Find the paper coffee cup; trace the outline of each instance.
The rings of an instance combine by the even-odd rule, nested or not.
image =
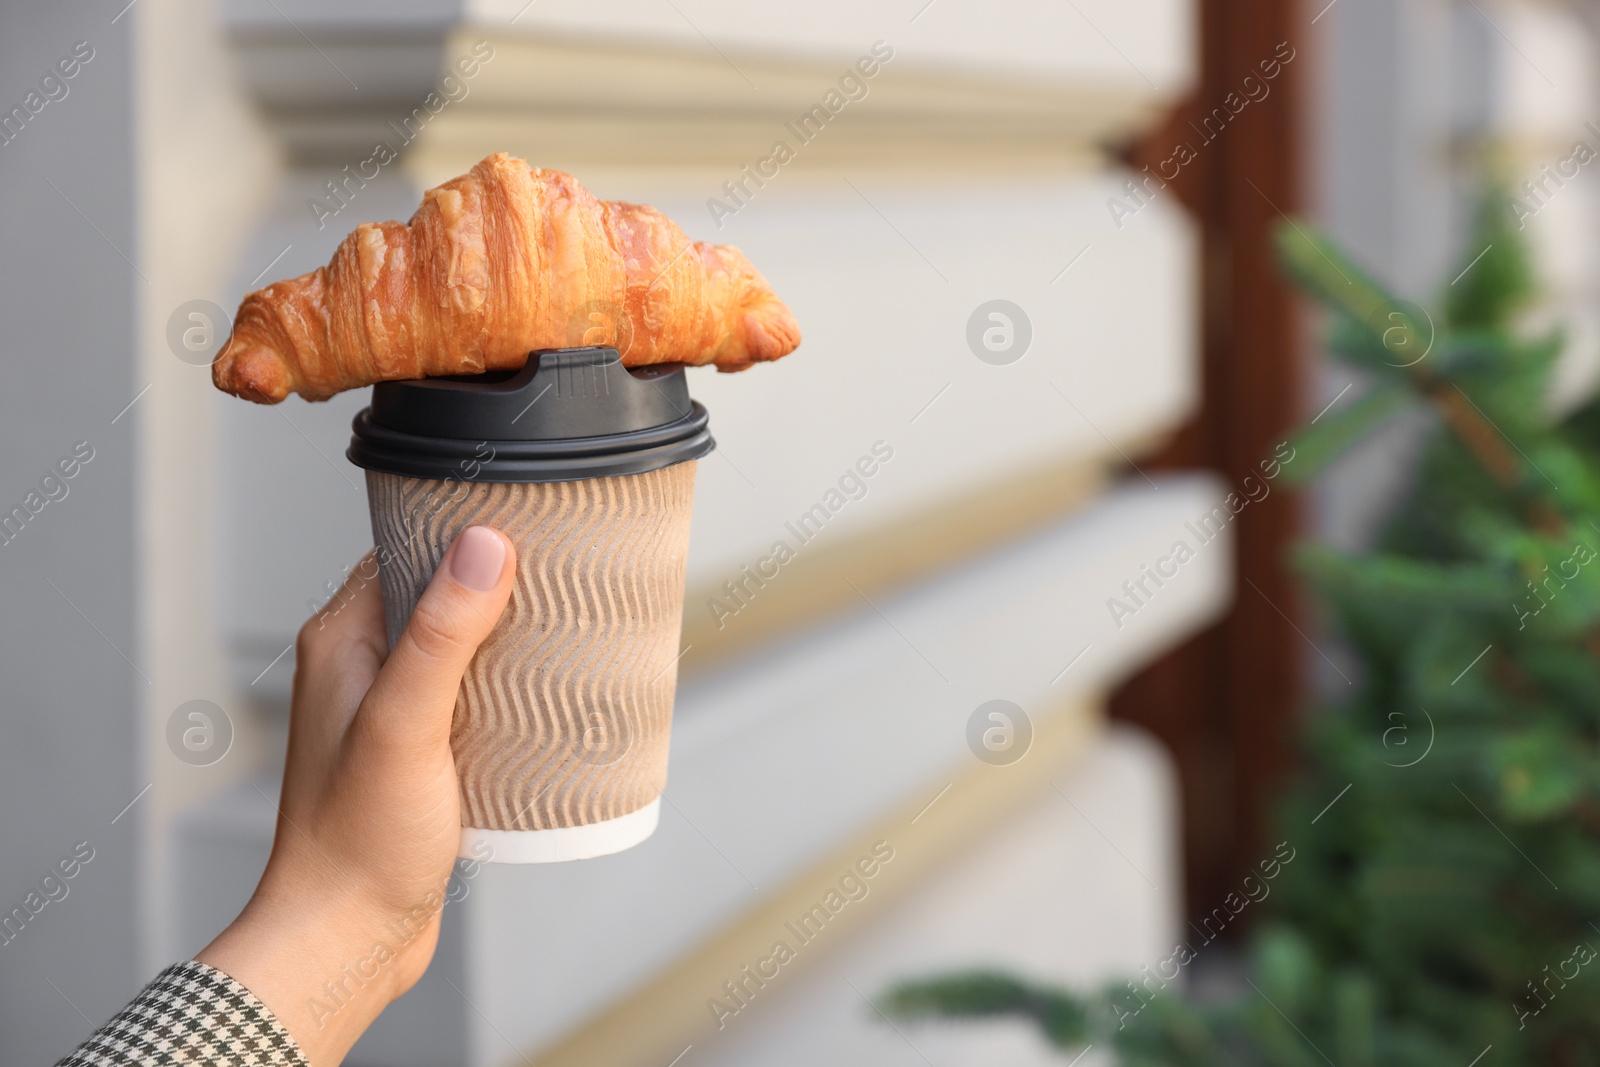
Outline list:
[[[460,782],[462,817],[461,856],[501,862],[550,862],[603,855],[631,847],[654,832],[666,777],[696,459],[713,449],[705,409],[689,398],[682,368],[629,371],[610,347],[536,352],[522,371],[376,385],[371,406],[356,417],[348,458],[367,471],[369,503],[391,647],[453,538],[473,524],[501,529],[518,546],[517,573],[507,610],[469,665],[457,700],[451,740]]]

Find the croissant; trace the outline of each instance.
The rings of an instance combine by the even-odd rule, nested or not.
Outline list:
[[[410,222],[363,223],[344,239],[327,266],[248,294],[241,303],[229,340],[213,363],[213,380],[219,389],[253,401],[276,404],[292,391],[312,401],[380,381],[520,368],[531,350],[588,345],[616,346],[628,367],[673,362],[735,371],[791,353],[801,338],[792,313],[737,248],[689,241],[677,225],[650,206],[598,200],[570,176],[497,152],[466,174],[429,190]]]

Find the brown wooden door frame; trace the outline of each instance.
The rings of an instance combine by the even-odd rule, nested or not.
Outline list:
[[[1279,274],[1270,246],[1273,227],[1303,206],[1301,172],[1305,86],[1310,84],[1309,36],[1298,5],[1270,0],[1199,0],[1201,72],[1196,91],[1157,131],[1130,147],[1125,158],[1136,169],[1168,161],[1178,143],[1191,145],[1195,156],[1166,187],[1194,214],[1201,236],[1202,405],[1198,415],[1149,462],[1152,467],[1217,471],[1234,491],[1296,426],[1301,412],[1303,369],[1294,297]],[[1299,503],[1279,480],[1266,498],[1245,508],[1232,523],[1236,571],[1233,608],[1221,622],[1182,645],[1123,685],[1111,698],[1112,716],[1147,726],[1172,749],[1180,778],[1187,915],[1196,920],[1220,905],[1251,866],[1271,852],[1269,804],[1291,762],[1295,713],[1303,691],[1299,601],[1284,555],[1299,529]],[[1219,130],[1204,117],[1262,89],[1269,91],[1240,110]],[[1279,60],[1278,76],[1266,80],[1262,61]],[[1285,45],[1294,56],[1282,62]]]

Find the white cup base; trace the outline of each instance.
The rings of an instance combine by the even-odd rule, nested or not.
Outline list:
[[[468,827],[462,827],[459,852],[460,858],[499,863],[554,863],[591,858],[616,853],[637,845],[652,835],[659,822],[661,799],[657,797],[647,805],[624,816],[587,825],[527,831],[513,831]]]

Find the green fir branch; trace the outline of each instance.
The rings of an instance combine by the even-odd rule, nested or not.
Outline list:
[[[998,972],[974,971],[896,985],[876,1005],[888,1015],[909,1020],[935,1016],[955,1018],[1016,1016],[1035,1022],[1044,1036],[1057,1047],[1081,1047],[1087,1040],[1087,1007],[1082,1000],[1064,992],[1037,986]]]

